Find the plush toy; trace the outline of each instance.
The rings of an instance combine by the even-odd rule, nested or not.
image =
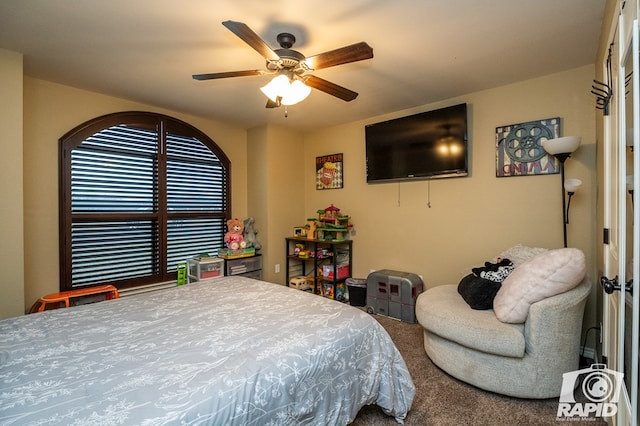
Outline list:
[[[502,283],[506,277],[514,270],[514,266],[511,260],[507,259],[497,258],[497,263],[485,262],[484,267],[472,268],[472,272],[477,276],[481,278],[487,279],[491,281]]]
[[[228,232],[225,234],[224,241],[229,249],[235,250],[246,247],[246,243],[243,235],[244,227],[243,222],[236,218],[227,221]]]
[[[258,241],[256,236],[257,232],[254,227],[255,219],[251,217],[244,220],[244,239],[246,243],[246,247],[254,247],[256,251],[261,249],[261,245]]]

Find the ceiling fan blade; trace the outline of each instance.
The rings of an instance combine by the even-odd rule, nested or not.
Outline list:
[[[306,58],[305,62],[308,67],[315,70],[352,62],[373,58],[373,50],[366,42],[362,42],[330,51]]]
[[[276,61],[280,60],[279,55],[274,52],[269,46],[269,45],[244,23],[235,21],[228,20],[221,23],[260,54],[267,60]]]
[[[247,76],[262,75],[266,72],[262,70],[247,70],[245,71],[238,71],[226,72],[214,73],[198,74],[192,75],[192,78],[196,80],[207,80],[225,78]]]
[[[318,90],[319,90],[348,102],[354,100],[359,94],[348,89],[326,80],[321,78],[309,75],[305,78],[304,83],[309,86]]]

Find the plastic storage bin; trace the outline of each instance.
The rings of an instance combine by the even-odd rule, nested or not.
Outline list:
[[[209,258],[205,259],[188,259],[187,262],[188,267],[187,282],[199,281],[204,279],[224,276],[224,260],[220,258]]]
[[[226,275],[243,275],[247,276],[246,274],[251,272],[258,271],[262,270],[262,256],[257,255],[255,256],[247,257],[235,259],[228,259],[226,262]]]
[[[365,306],[366,302],[367,288],[367,279],[347,278],[345,281],[347,285],[350,305],[355,306]]]

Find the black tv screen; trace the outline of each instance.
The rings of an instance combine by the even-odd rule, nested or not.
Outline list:
[[[460,104],[454,106],[421,113],[365,126],[366,154],[366,174],[368,183],[449,177],[468,176],[467,104]]]

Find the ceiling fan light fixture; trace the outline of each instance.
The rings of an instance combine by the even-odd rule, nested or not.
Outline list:
[[[373,58],[373,49],[365,42],[361,42],[324,52],[307,58],[301,53],[292,49],[296,40],[294,35],[290,33],[279,33],[277,39],[280,49],[273,50],[263,39],[244,23],[236,21],[229,20],[221,23],[227,28],[258,53],[263,56],[266,62],[266,70],[249,70],[200,74],[195,74],[191,77],[196,80],[209,80],[247,76],[253,76],[276,73],[275,78],[261,89],[269,99],[266,107],[271,108],[283,105],[293,105],[305,99],[310,93],[312,88],[318,90],[347,102],[353,101],[357,97],[358,93],[316,76],[307,73],[311,71]]]
[[[273,79],[266,85],[261,88],[261,90],[271,101],[276,102],[279,96],[281,99],[280,104],[285,105],[293,105],[305,99],[311,93],[311,87],[305,85],[302,81],[295,79],[291,82],[286,75],[282,74]]]

